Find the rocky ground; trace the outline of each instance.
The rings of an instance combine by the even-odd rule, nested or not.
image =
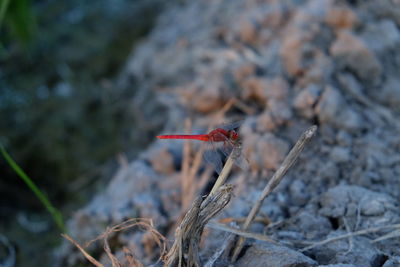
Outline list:
[[[230,203],[217,217],[221,221],[240,219],[246,216],[265,185],[303,131],[315,123],[319,127],[317,135],[305,149],[297,163],[263,205],[258,216],[269,219],[269,224],[262,220],[253,224],[249,231],[265,234],[279,244],[249,239],[234,266],[400,266],[399,240],[400,160],[400,78],[400,3],[395,0],[366,1],[296,0],[277,1],[271,0],[219,0],[215,1],[186,1],[165,11],[152,32],[133,53],[120,77],[119,86],[127,88],[134,84],[138,87],[130,108],[141,115],[143,121],[164,121],[165,132],[184,132],[186,118],[191,118],[194,129],[207,129],[208,123],[244,119],[240,132],[243,138],[243,151],[250,163],[250,170],[245,173],[236,168],[227,183],[235,185],[234,196]],[[73,216],[69,222],[70,235],[80,242],[91,240],[110,226],[129,218],[151,218],[156,229],[166,236],[171,246],[175,229],[194,197],[207,191],[214,178],[207,168],[199,167],[189,177],[187,167],[180,165],[188,155],[183,155],[183,142],[154,141],[151,146],[131,163],[121,159],[121,167],[106,189]],[[145,266],[157,261],[158,249],[150,233],[134,230],[115,235],[112,240],[114,254],[122,258],[121,246],[127,246]],[[224,231],[206,229],[201,242],[201,260],[206,263],[228,236]],[[62,266],[76,266],[84,257],[66,242],[58,251],[57,260]],[[102,246],[91,246],[87,251],[108,265]],[[217,266],[228,266],[228,257],[223,253],[213,264]],[[336,241],[319,244],[314,243],[336,237]],[[185,184],[185,179],[191,179],[191,185]],[[354,233],[343,239],[339,236]]]

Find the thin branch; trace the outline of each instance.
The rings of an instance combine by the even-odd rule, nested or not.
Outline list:
[[[281,181],[288,170],[293,165],[305,146],[310,140],[314,135],[317,129],[316,124],[305,131],[296,143],[295,145],[286,157],[281,165],[275,173],[262,192],[259,198],[253,207],[248,215],[246,220],[242,228],[243,230],[247,230],[259,211],[262,205],[264,200],[276,187]],[[244,244],[245,238],[241,237],[238,241],[232,257],[232,262],[235,262]]]

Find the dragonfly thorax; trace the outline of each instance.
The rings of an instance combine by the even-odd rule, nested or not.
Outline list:
[[[220,128],[219,128],[210,132],[209,135],[210,139],[215,142],[224,142],[228,139],[232,141],[236,141],[239,137],[236,131],[232,130],[227,130]]]

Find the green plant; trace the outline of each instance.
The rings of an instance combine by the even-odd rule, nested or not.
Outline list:
[[[66,229],[63,220],[61,212],[52,205],[50,201],[46,196],[35,184],[25,172],[20,167],[12,158],[0,143],[0,150],[2,155],[6,161],[13,170],[27,185],[30,189],[42,203],[51,215],[54,221],[59,228],[62,232],[66,232]]]
[[[9,0],[2,0],[0,6],[0,29],[1,27],[1,26],[5,16],[9,3]]]
[[[1,31],[4,22],[12,35],[17,39],[24,45],[27,45],[32,40],[36,27],[36,20],[32,9],[32,5],[30,0],[0,0],[0,29]],[[1,40],[2,42],[5,40]]]

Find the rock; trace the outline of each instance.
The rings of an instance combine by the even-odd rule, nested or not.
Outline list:
[[[308,200],[310,196],[309,192],[307,192],[306,187],[306,186],[303,181],[299,180],[295,180],[290,184],[289,188],[290,196],[293,202],[296,202],[297,205],[304,205]]]
[[[348,186],[342,185],[333,188],[321,196],[320,201],[321,208],[320,208],[319,213],[325,217],[336,218],[346,217],[352,220],[358,216],[362,216],[358,226],[364,228],[373,227],[394,222],[397,220],[398,215],[394,214],[397,206],[395,200],[386,194],[374,192],[358,186]]]
[[[261,164],[262,168],[270,169],[274,169],[278,168],[280,164],[283,160],[289,150],[289,144],[283,140],[278,138],[271,134],[267,133],[265,135],[261,136],[261,138],[257,141],[257,145],[255,149],[255,152],[257,156],[258,160]]]
[[[234,70],[234,77],[236,82],[240,84],[246,80],[246,78],[248,78],[254,75],[256,71],[256,65],[252,63],[244,63],[235,69]]]
[[[322,91],[320,87],[314,84],[311,84],[299,92],[295,98],[293,105],[299,111],[302,116],[308,119],[314,118],[313,117],[315,113],[314,110],[314,106],[316,103],[320,95],[321,91]]]
[[[335,162],[340,163],[347,162],[349,161],[351,156],[349,148],[336,146],[336,147],[333,148],[330,154],[330,156]]]
[[[277,101],[281,101],[285,100],[288,95],[289,91],[289,87],[288,82],[281,78],[282,77],[278,77],[273,79],[272,79],[267,83],[266,88],[266,94],[269,100],[269,101],[273,102]]]
[[[400,266],[400,257],[398,256],[396,257],[392,257],[387,260],[383,265],[382,267],[393,267]]]
[[[273,115],[271,111],[266,111],[264,112],[258,116],[257,121],[257,130],[260,132],[270,131],[274,129],[278,126],[278,124]]]
[[[373,95],[379,102],[383,104],[391,107],[396,110],[398,110],[400,106],[400,79],[396,77],[396,78],[392,77],[387,80],[379,90],[374,91]]]
[[[315,261],[298,252],[282,246],[278,246],[271,244],[260,244],[254,245],[247,249],[246,250],[244,255],[238,259],[234,266],[251,266],[258,267],[256,266],[271,267],[281,266],[284,267],[304,267],[315,266],[317,265]]]
[[[248,44],[256,44],[256,43],[258,39],[258,29],[257,25],[254,21],[248,20],[244,20],[239,23],[239,27],[238,31],[240,40]]]
[[[167,147],[163,146],[157,146],[150,150],[146,157],[151,163],[153,168],[158,172],[162,174],[171,174],[175,172],[174,158],[173,154],[169,151]]]
[[[395,23],[391,20],[387,19],[383,19],[375,23],[368,23],[365,30],[361,36],[367,46],[377,53],[382,53],[390,49],[394,48],[399,47],[400,43],[400,33]]]
[[[349,147],[352,143],[352,136],[347,132],[343,130],[342,130],[338,132],[336,136],[336,141],[338,145],[345,146]]]
[[[331,224],[326,217],[316,215],[311,212],[307,211],[301,211],[296,217],[294,222],[302,232],[304,236],[309,240],[325,238],[328,233],[332,230]]]
[[[349,240],[343,239],[337,241],[331,242],[325,245],[311,249],[310,253],[314,256],[317,262],[321,264],[329,264],[333,263],[342,264],[350,264],[356,266],[379,266],[383,258],[382,253],[371,244],[369,239],[362,237],[352,237],[353,246],[350,248]],[[346,234],[342,231],[337,231],[327,236],[327,238],[331,238],[335,236]]]
[[[332,126],[345,129],[349,131],[354,131],[359,130],[363,128],[363,120],[359,113],[356,112],[346,104],[344,99],[338,90],[330,86],[328,86],[324,91],[316,107],[316,112],[318,116],[320,123],[328,123],[332,124]]]
[[[336,29],[351,29],[355,26],[358,21],[357,15],[355,14],[353,10],[348,7],[344,6],[334,6],[336,7],[329,8],[326,15],[325,20],[327,24]]]
[[[380,63],[374,54],[368,48],[361,38],[358,37],[349,31],[343,30],[338,33],[338,37],[332,45],[330,49],[330,53],[336,58],[338,64],[343,68],[347,67],[356,73],[359,78],[367,83],[370,82],[374,84],[377,84],[380,78],[382,71],[382,67]]]
[[[243,90],[241,95],[243,99],[248,100],[253,100],[257,101],[263,105],[264,106],[266,105],[267,101],[267,96],[266,92],[268,84],[267,83],[268,81],[264,79],[253,77],[248,77],[242,84]]]
[[[285,68],[289,75],[296,76],[304,72],[304,67],[302,63],[302,48],[305,43],[311,39],[310,34],[306,34],[296,30],[299,29],[294,29],[285,36],[281,49],[280,54],[282,58]]]
[[[180,94],[184,103],[188,105],[190,102],[190,107],[195,110],[202,113],[206,113],[218,110],[223,106],[224,102],[224,98],[222,94],[223,85],[223,81],[215,75],[209,75],[214,76],[215,80],[210,77],[210,84],[205,86],[205,80],[199,80],[196,84],[194,83],[189,84],[183,88],[179,88]]]

